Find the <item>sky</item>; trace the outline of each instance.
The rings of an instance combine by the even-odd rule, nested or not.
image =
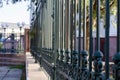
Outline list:
[[[29,3],[27,0],[26,2],[22,1],[24,2],[19,2],[14,4],[10,3],[9,4],[9,5],[4,4],[2,8],[0,8],[0,22],[4,22],[15,23],[19,23],[17,22],[21,23],[24,22],[25,24],[29,24],[30,22],[30,15],[29,11],[27,11]]]

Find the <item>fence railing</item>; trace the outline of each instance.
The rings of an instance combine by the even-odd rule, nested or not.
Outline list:
[[[51,77],[52,80],[119,80],[120,76],[120,24],[120,1],[118,0],[112,0],[118,5],[116,6],[117,12],[117,24],[117,30],[116,41],[117,45],[115,45],[117,49],[116,48],[116,53],[112,53],[114,54],[112,62],[109,61],[110,45],[109,47],[110,41],[109,42],[110,35],[110,15],[111,17],[110,10],[111,5],[110,7],[111,0],[103,0],[105,4],[104,8],[104,13],[101,13],[101,5],[103,6],[103,4],[101,4],[101,0],[50,0],[42,0],[39,2],[43,5],[37,4],[36,13],[36,17],[34,22],[32,26],[33,27],[31,31],[35,32],[34,33],[33,37],[34,36],[31,40],[31,53],[34,58],[35,58],[35,62],[39,62],[40,66],[44,68]],[[101,27],[100,23],[101,15],[104,15],[105,29],[105,38],[104,55],[102,51],[100,51],[101,44],[100,43],[100,27]],[[93,38],[93,26],[96,26],[96,40],[94,43]],[[77,22],[76,15],[79,14],[78,26],[77,27]],[[76,32],[77,34],[77,29],[79,33],[78,41],[76,41],[77,37]],[[93,51],[93,44],[97,44],[95,46],[94,53]],[[78,13],[77,11],[78,8]]]

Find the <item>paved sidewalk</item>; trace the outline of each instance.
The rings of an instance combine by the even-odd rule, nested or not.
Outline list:
[[[26,55],[26,64],[27,68],[26,66],[27,70],[26,68],[27,72],[26,71],[27,75],[27,80],[50,80],[48,76],[42,68],[39,67],[41,66],[37,63],[34,63],[35,61],[29,52],[27,52]]]
[[[20,69],[14,69],[16,68],[12,69],[11,69],[7,66],[1,66],[0,69],[0,80],[21,80],[22,70]]]

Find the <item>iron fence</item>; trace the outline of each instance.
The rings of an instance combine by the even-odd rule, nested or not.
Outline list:
[[[34,58],[35,58],[35,62],[39,62],[40,66],[44,68],[48,73],[51,77],[52,80],[119,80],[120,76],[119,74],[120,72],[120,19],[120,1],[116,0],[117,8],[117,38],[116,43],[117,41],[117,45],[116,53],[114,53],[113,60],[111,63],[109,60],[109,47],[110,41],[109,43],[110,23],[110,15],[111,17],[110,10],[110,1],[112,0],[103,0],[105,3],[105,11],[104,9],[105,15],[104,14],[105,20],[104,18],[105,26],[105,51],[104,49],[105,56],[100,50],[100,45],[101,47],[100,40],[100,30],[101,24],[100,26],[101,13],[102,15],[101,11],[101,0],[48,0],[47,1],[41,0],[39,5],[38,3],[35,14],[36,13],[35,21],[33,23],[32,27],[33,27],[31,31],[34,32],[34,36],[31,40],[31,53]],[[95,18],[96,26],[96,40],[94,43],[93,38],[93,22],[94,14],[96,14]],[[76,28],[79,32],[78,42],[77,40],[76,42],[76,32],[77,34]],[[77,24],[76,15],[79,14],[78,26],[77,28]],[[93,52],[93,43],[97,44],[96,45],[95,52]],[[103,62],[103,57],[103,55],[105,59]],[[77,45],[78,47],[75,46]]]

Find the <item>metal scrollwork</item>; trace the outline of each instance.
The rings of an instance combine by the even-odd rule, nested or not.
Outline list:
[[[64,52],[66,53],[66,63],[68,64],[70,61],[70,56],[69,55],[70,51],[68,49]]]
[[[61,50],[60,53],[61,53],[60,56],[60,61],[62,62],[64,58],[64,53],[63,55],[64,50]]]
[[[90,72],[89,74],[89,72],[87,68],[87,61],[88,63],[87,57],[88,55],[86,51],[84,49],[81,53],[82,66],[81,71],[81,78],[80,76],[81,80],[88,80]]]
[[[66,56],[65,55],[66,59],[65,61],[66,71],[65,70],[66,74],[69,74],[69,68],[70,58],[69,53],[71,52],[67,49],[65,52]]]
[[[81,78],[83,80],[89,80],[89,76],[90,76],[89,70],[86,70],[82,73]]]
[[[81,59],[82,57],[82,69],[86,69],[87,67],[87,55],[88,55],[86,51],[82,51],[81,55],[82,55]]]
[[[57,60],[59,61],[60,54],[59,53],[59,49],[57,49]]]
[[[69,64],[69,70],[68,75],[71,76],[72,76],[73,68],[72,64]]]
[[[63,65],[64,55],[64,50],[62,48],[60,51],[60,66],[59,66],[62,71],[64,69]]]
[[[76,50],[74,50],[73,53],[73,66],[72,77],[75,79],[77,75],[78,62],[78,58],[77,54],[78,54]]]
[[[60,63],[60,53],[59,55],[60,51],[61,50],[57,49],[57,64],[59,67]]]
[[[92,77],[92,80],[105,80],[105,76],[102,74],[97,75],[97,78],[95,75],[97,74],[94,73]]]
[[[82,70],[80,66],[78,70],[78,75],[77,80],[81,80],[81,78]]]

